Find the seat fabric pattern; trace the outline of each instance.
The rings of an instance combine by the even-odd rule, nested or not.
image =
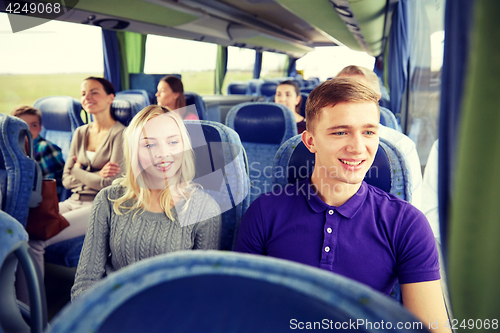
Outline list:
[[[33,144],[28,125],[21,119],[11,116],[0,114],[0,149],[1,153],[0,164],[0,179],[2,179],[2,210],[13,217],[25,226],[28,218],[30,201],[34,188],[36,165],[35,160],[28,156],[33,156]],[[31,149],[30,153],[25,151],[25,138],[28,137],[28,145]]]
[[[227,126],[234,129],[239,135],[248,157],[249,168],[249,172],[251,183],[250,200],[252,202],[260,195],[271,190],[272,166],[274,156],[282,143],[297,134],[297,129],[293,112],[283,105],[274,103],[242,103],[232,108],[227,115],[226,122]]]
[[[40,135],[47,140],[61,148],[64,160],[67,161],[73,134],[76,128],[84,124],[84,122],[81,117],[82,107],[79,101],[69,96],[50,96],[39,99],[34,103],[34,107],[40,110],[42,114],[42,130]]]

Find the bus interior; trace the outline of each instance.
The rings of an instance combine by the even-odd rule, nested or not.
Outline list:
[[[233,108],[244,103],[273,102],[277,84],[285,80],[297,81],[304,97],[321,82],[335,76],[342,67],[350,64],[333,56],[314,59],[312,55],[323,50],[349,50],[367,57],[365,63],[378,75],[382,90],[381,105],[390,110],[397,121],[393,128],[409,137],[415,144],[423,174],[433,145],[439,139],[437,209],[441,237],[442,265],[447,287],[448,310],[458,322],[457,329],[466,328],[469,319],[474,321],[472,329],[479,330],[476,320],[496,320],[498,328],[500,266],[494,258],[500,253],[498,211],[500,163],[496,162],[498,113],[494,111],[500,83],[500,66],[497,62],[500,39],[496,34],[500,4],[493,0],[188,0],[42,0],[42,6],[61,4],[62,14],[33,13],[14,11],[13,1],[0,1],[0,18],[4,27],[10,24],[13,32],[2,32],[0,79],[4,81],[1,113],[7,114],[21,99],[17,96],[30,90],[30,81],[8,71],[9,61],[28,62],[41,69],[45,64],[33,54],[16,54],[16,44],[32,29],[54,21],[90,27],[96,44],[102,45],[102,53],[92,56],[102,63],[101,75],[112,82],[131,116],[147,105],[156,103],[155,94],[159,80],[167,74],[178,75],[185,81],[187,104],[195,104],[200,120],[226,124]],[[50,320],[67,304],[78,257],[71,262],[53,264],[46,258],[45,289]],[[203,82],[196,74],[180,74],[184,69],[175,63],[177,52],[188,62],[195,65],[211,58],[213,65]],[[71,63],[75,53],[86,54],[85,44],[78,49],[70,48],[55,61]],[[158,47],[155,55],[151,43],[161,44],[167,40],[163,38],[197,43]],[[77,101],[74,106],[82,124],[90,121]],[[281,63],[267,75],[266,61],[274,57]],[[154,72],[153,62],[167,62],[170,67],[163,72]],[[233,75],[234,69],[244,63],[245,75]],[[4,184],[2,179],[2,210],[7,211]],[[62,93],[50,93],[36,98],[41,106],[41,98]],[[11,91],[15,79],[21,91]],[[309,56],[314,64],[303,62]],[[48,37],[40,33],[41,42]],[[24,103],[35,105],[35,99]]]

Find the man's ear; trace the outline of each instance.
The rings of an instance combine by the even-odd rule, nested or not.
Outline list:
[[[378,96],[377,102],[379,102],[382,96],[382,94],[380,93],[377,94]]]
[[[301,138],[303,142],[308,149],[311,153],[316,153],[317,151],[315,147],[315,143],[313,135],[309,130],[306,130],[302,132]]]

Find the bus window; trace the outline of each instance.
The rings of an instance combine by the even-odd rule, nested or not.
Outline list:
[[[144,72],[147,74],[181,74],[185,91],[191,91],[200,94],[213,94],[214,88],[214,74],[216,62],[217,49],[217,45],[206,43],[172,38],[154,35],[148,35],[146,43],[146,50]]]
[[[272,53],[268,52],[263,52],[261,75],[260,77],[264,79],[270,79],[278,77],[282,77],[286,76],[285,71],[285,67],[287,56],[283,54]]]
[[[91,76],[103,76],[104,69],[102,45],[101,28],[93,26],[57,21],[51,21],[28,30],[15,33],[2,33],[2,46],[0,50],[0,112],[9,114],[12,109],[21,105],[32,105],[37,99],[52,95],[65,95],[79,98],[80,85],[84,78]],[[0,31],[11,31],[7,14],[0,13]]]
[[[402,122],[403,130],[415,142],[422,166],[426,163],[431,148],[438,135],[438,124],[440,101],[441,77],[441,71],[444,43],[444,0],[424,0],[410,2],[410,9],[416,19],[410,20],[411,59],[410,63],[408,96],[407,103],[407,120]],[[405,98],[403,98],[403,106],[405,103]]]
[[[315,50],[307,54],[303,57],[297,60],[296,66],[297,70],[302,72],[305,80],[311,77],[318,77],[322,81],[335,76],[346,66],[353,65],[362,66],[373,70],[375,58],[364,52],[356,51],[350,49],[344,46],[338,46],[336,47],[316,47]]]
[[[227,94],[227,87],[229,83],[237,81],[247,81],[253,78],[253,71],[255,60],[255,51],[253,50],[235,47],[228,47],[228,57],[227,70],[222,89],[222,94]]]

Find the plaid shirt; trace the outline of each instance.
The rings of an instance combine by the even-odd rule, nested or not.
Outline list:
[[[63,157],[61,149],[57,146],[44,139],[39,135],[34,141],[34,147],[35,159],[39,164],[41,168],[44,179],[52,178],[56,179],[57,185],[57,191],[59,195],[63,189],[62,184],[62,176],[65,163]]]

